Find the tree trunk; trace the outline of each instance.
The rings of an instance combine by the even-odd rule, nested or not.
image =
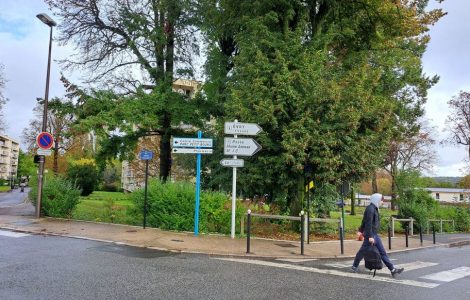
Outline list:
[[[372,194],[377,193],[378,193],[377,179],[377,175],[375,170],[372,174]]]
[[[393,167],[391,169],[391,209],[394,210],[396,209],[396,205],[398,188],[396,183],[397,169]]]
[[[355,187],[351,186],[350,194],[351,204],[351,210],[350,215],[355,215],[355,197],[354,188]]]
[[[171,169],[171,149],[170,145],[171,133],[171,126],[170,117],[166,114],[165,114],[161,123],[161,128],[164,133],[162,135],[160,141],[160,166],[159,175],[160,179],[164,182],[168,179]]]

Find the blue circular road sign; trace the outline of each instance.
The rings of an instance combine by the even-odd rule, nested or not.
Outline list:
[[[52,148],[54,141],[53,137],[50,133],[46,132],[40,132],[42,133],[38,134],[37,139],[36,139],[38,147],[45,150]]]

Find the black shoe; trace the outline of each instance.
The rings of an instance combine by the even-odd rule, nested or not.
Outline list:
[[[394,268],[391,272],[392,277],[395,277],[396,274],[401,274],[404,270],[404,268]]]

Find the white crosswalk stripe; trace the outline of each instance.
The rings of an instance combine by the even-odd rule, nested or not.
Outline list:
[[[413,262],[406,263],[400,264],[395,264],[396,269],[397,268],[403,268],[406,270],[404,271],[409,271],[433,266],[438,265],[438,263],[428,262],[415,261]],[[351,268],[353,261],[351,261],[353,260],[342,263],[329,263],[325,264],[325,266],[337,268]],[[380,270],[377,270],[376,274],[389,274],[390,272],[386,267],[385,265],[384,268]],[[360,265],[363,270],[364,268],[364,261],[362,260]]]
[[[17,238],[22,237],[29,236],[29,234],[15,232],[9,231],[0,230],[0,236],[12,237]]]
[[[443,271],[435,273],[420,277],[420,278],[437,281],[446,282],[450,282],[470,275],[470,268],[468,267],[463,267],[465,266],[457,268],[451,270]]]
[[[369,275],[365,274],[358,273],[354,273],[336,270],[315,268],[316,267],[307,267],[303,266],[272,262],[267,261],[246,259],[228,258],[215,258],[220,260],[243,263],[250,264],[273,267],[294,270],[309,272],[332,275],[345,277],[363,279],[391,283],[426,288],[435,288],[441,284],[436,283],[432,283],[412,280],[402,279],[396,279],[391,277],[377,276],[373,277]]]

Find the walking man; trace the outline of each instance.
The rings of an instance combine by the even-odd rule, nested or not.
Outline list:
[[[363,244],[357,253],[354,260],[352,268],[353,272],[359,272],[359,264],[363,257],[363,252],[370,244],[374,244],[377,248],[381,256],[381,258],[384,263],[391,272],[392,277],[403,272],[405,268],[395,268],[393,264],[387,255],[384,247],[378,233],[380,226],[379,207],[381,206],[383,199],[383,195],[379,193],[376,193],[370,196],[370,205],[366,208],[359,231],[363,232],[364,238]]]

